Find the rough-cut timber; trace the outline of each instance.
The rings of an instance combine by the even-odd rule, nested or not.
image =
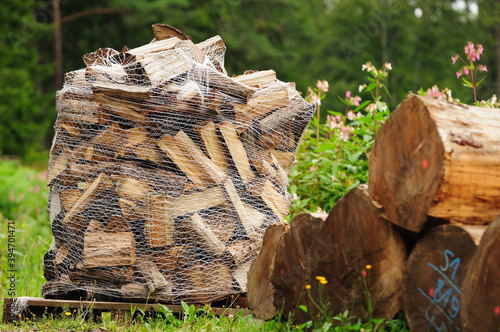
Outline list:
[[[471,332],[474,331],[497,331],[500,326],[500,236],[500,218],[497,218],[487,229],[483,236],[479,245],[474,254],[470,260],[468,268],[462,283],[462,292],[460,300],[460,312],[462,319],[463,331]]]
[[[283,237],[289,226],[284,224],[273,224],[268,227],[265,233],[261,251],[251,265],[248,274],[248,295],[250,308],[255,316],[261,319],[270,319],[277,315],[280,310],[275,307],[274,302],[276,291],[274,286],[271,281],[271,276],[274,274],[275,262],[277,254],[277,249],[281,242]]]
[[[391,319],[400,309],[402,304],[403,274],[406,258],[406,247],[401,236],[392,224],[380,217],[380,210],[376,208],[368,194],[366,186],[362,185],[353,189],[334,206],[313,242],[307,255],[306,269],[308,277],[305,283],[312,286],[309,291],[304,288],[305,293],[310,292],[313,299],[319,298],[319,290],[323,292],[323,298],[330,303],[329,312],[336,314],[348,310],[350,315],[360,317],[367,317],[367,305],[366,292],[370,293],[374,317]],[[310,297],[304,294],[298,304],[307,305],[308,313],[304,314],[302,310],[296,310],[296,320],[301,321],[311,320],[311,315],[317,316],[318,311],[314,304],[310,301]],[[316,276],[324,277],[328,284],[322,285]]]
[[[408,325],[411,331],[425,331],[428,327],[432,331],[460,331],[462,327],[461,319],[462,315],[461,297],[463,281],[468,265],[480,239],[485,230],[484,226],[443,225],[431,228],[419,238],[408,260],[404,276],[404,290],[403,303]]]
[[[282,310],[282,314],[287,317],[295,312],[297,303],[303,291],[305,283],[309,276],[306,270],[307,255],[320,230],[328,216],[327,214],[301,213],[293,218],[290,222],[290,226],[287,231],[283,236],[276,251],[276,255],[274,267],[274,272],[271,277],[271,281],[275,289],[274,301],[274,305],[278,310]]]
[[[420,96],[409,96],[394,112],[383,126],[378,134],[369,159],[369,191],[372,198],[383,207],[383,216],[392,222],[414,232],[419,232],[423,227],[428,215],[436,218],[451,219],[468,224],[482,225],[490,223],[500,212],[500,110],[456,104]]]

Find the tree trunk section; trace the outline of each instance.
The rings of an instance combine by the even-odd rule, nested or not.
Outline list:
[[[272,318],[278,314],[279,310],[274,306],[274,302],[276,291],[274,286],[271,281],[271,278],[274,273],[274,269],[277,253],[277,249],[281,242],[283,237],[289,226],[284,224],[273,224],[268,227],[264,235],[262,247],[261,251],[251,265],[248,274],[248,284],[247,282],[248,292],[249,304],[255,317],[266,320]]]
[[[306,267],[308,276],[299,305],[307,305],[308,313],[296,309],[296,321],[301,322],[316,318],[321,310],[314,304],[322,296],[329,312],[333,315],[349,310],[350,316],[369,318],[370,304],[373,309],[373,317],[391,319],[400,309],[402,304],[403,272],[407,256],[406,247],[401,236],[392,224],[380,217],[380,210],[376,208],[368,194],[366,184],[353,189],[334,206],[311,246],[307,258]],[[324,277],[328,284],[321,284],[317,277]],[[312,285],[309,290],[305,289],[307,285]]]
[[[414,232],[421,231],[428,216],[450,220],[455,220],[465,224],[482,225],[490,223],[500,212],[500,110],[455,104],[421,96],[409,96],[395,111],[380,130],[370,155],[369,166],[369,190],[371,197],[382,206],[383,217],[398,225]]]
[[[277,310],[282,310],[283,317],[288,317],[288,314],[294,312],[299,299],[308,276],[306,269],[306,265],[307,255],[312,244],[316,238],[328,215],[327,214],[301,213],[293,218],[290,222],[290,227],[284,235],[276,251],[276,256],[273,274],[271,277],[271,281],[275,289],[274,305]]]
[[[462,312],[460,304],[460,297],[463,279],[469,262],[485,229],[485,226],[442,225],[430,229],[419,239],[408,260],[404,278],[404,309],[410,330],[415,331],[424,331],[430,327],[430,331],[460,331],[462,324],[461,320]]]
[[[462,322],[464,331],[498,331],[500,324],[500,247],[500,218],[497,218],[487,229],[477,249],[471,259],[462,284],[461,309]]]

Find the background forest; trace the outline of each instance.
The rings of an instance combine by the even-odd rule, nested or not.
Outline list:
[[[440,88],[448,87],[466,103],[472,103],[472,96],[457,78],[450,59],[470,40],[485,46],[482,61],[488,68],[488,75],[478,91],[478,99],[488,99],[493,93],[500,94],[500,2],[495,0],[456,1],[446,0],[307,0],[211,0],[205,1],[183,0],[152,0],[144,1],[122,0],[56,0],[48,1],[26,0],[5,0],[0,8],[0,25],[3,31],[0,40],[0,155],[18,156],[25,160],[47,157],[52,138],[52,127],[56,116],[54,107],[55,91],[63,86],[63,73],[84,67],[81,55],[103,47],[110,47],[120,50],[123,46],[136,47],[149,42],[152,38],[150,24],[165,23],[180,28],[197,43],[217,34],[222,37],[228,47],[225,62],[229,75],[240,74],[247,69],[275,69],[280,80],[296,82],[298,89],[304,93],[320,79],[329,81],[331,98],[325,99],[322,108],[332,110],[344,108],[337,96],[343,96],[346,90],[356,91],[362,76],[361,65],[369,61],[379,67],[386,61],[391,63],[393,69],[386,85],[391,92],[390,110],[400,103],[408,92],[428,88],[437,83]]]

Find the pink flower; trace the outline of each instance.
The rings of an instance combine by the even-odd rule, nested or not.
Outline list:
[[[361,97],[357,96],[356,95],[353,99],[353,103],[355,106],[359,106],[361,101],[362,101]]]
[[[352,121],[353,119],[354,121],[355,115],[353,111],[349,111],[347,114],[347,118]]]
[[[478,65],[478,70],[481,71],[487,72],[488,71],[486,65]]]
[[[469,69],[466,67],[464,67],[464,73],[465,75],[469,75]]]
[[[329,85],[327,81],[325,80],[321,80],[323,81],[318,80],[317,83],[316,87],[326,93],[327,92],[329,91]]]
[[[351,98],[351,92],[350,91],[346,91],[346,98],[349,99]]]
[[[42,180],[46,180],[48,175],[48,173],[46,169],[45,172],[44,170],[40,176],[41,181]]]
[[[452,58],[452,64],[455,64],[456,62],[456,58],[457,60],[456,56],[452,56],[451,60]]]
[[[313,166],[312,165],[309,169],[309,170],[311,173],[315,171],[313,170],[315,170]]]
[[[457,79],[460,78],[461,74],[458,70],[456,73]]]

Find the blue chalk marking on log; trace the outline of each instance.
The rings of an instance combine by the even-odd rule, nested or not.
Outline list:
[[[427,313],[433,303],[437,308],[438,308],[447,320],[449,320],[452,325],[454,326],[457,331],[461,331],[461,329],[457,326],[456,326],[451,317],[450,318],[446,312],[442,309],[440,305],[431,298],[420,288],[418,288],[419,292],[431,302],[431,305],[427,308],[426,317],[427,320],[437,328],[438,327],[434,325],[433,320],[429,320],[429,318],[427,315]],[[442,330],[439,327],[438,331]]]
[[[455,283],[451,280],[438,268],[432,264],[430,263],[428,263],[429,266],[440,274],[460,295],[461,292],[460,290]]]

